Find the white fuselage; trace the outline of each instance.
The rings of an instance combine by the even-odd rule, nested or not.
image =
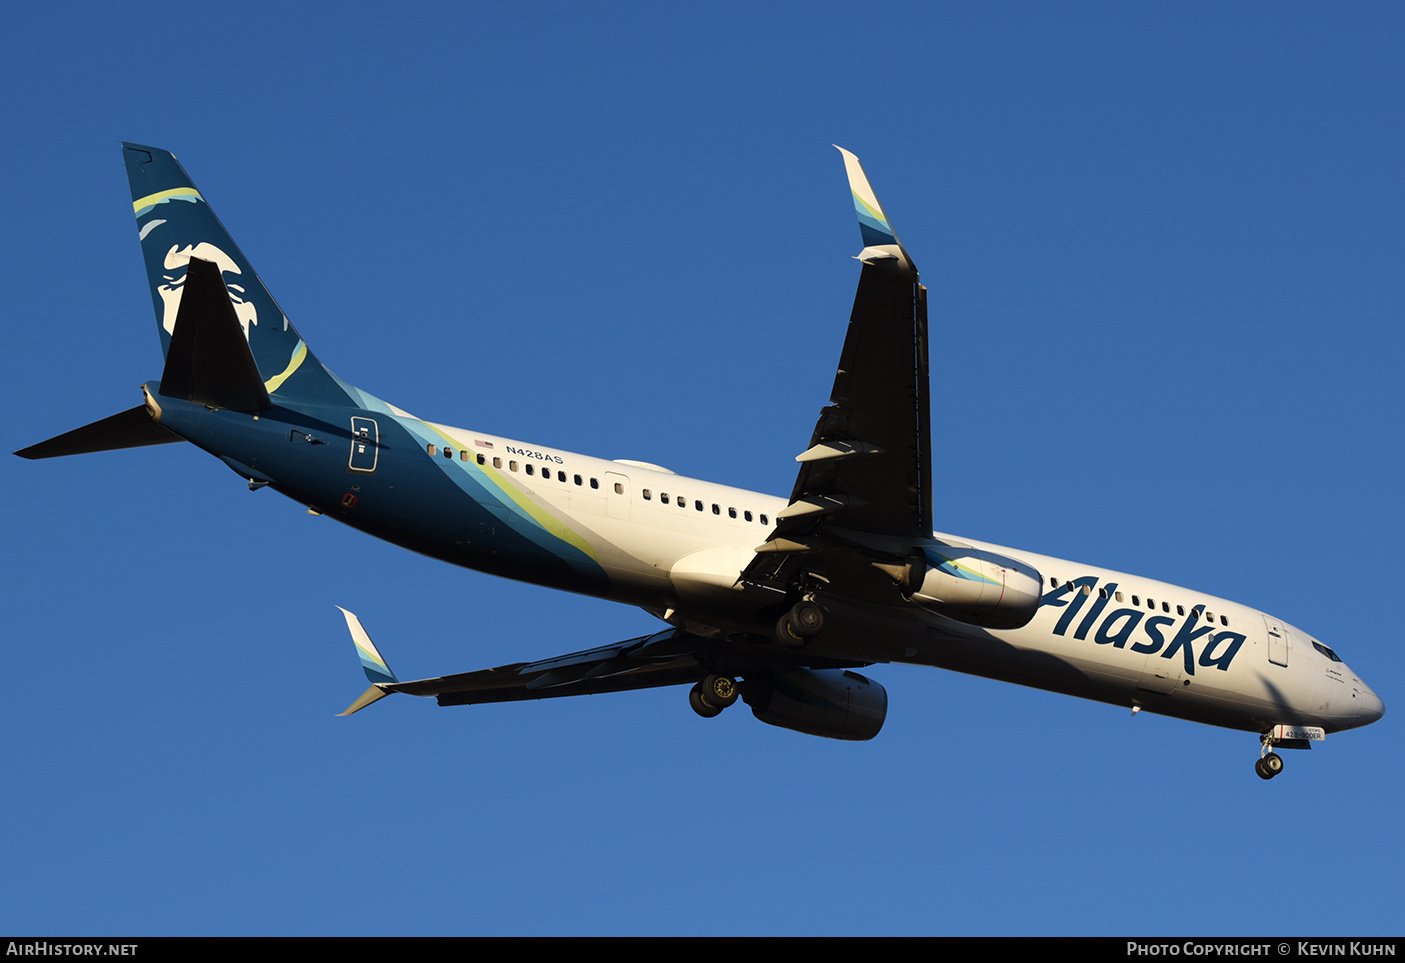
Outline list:
[[[945,617],[918,603],[879,606],[828,600],[839,616],[823,643],[827,655],[865,662],[895,661],[936,666],[1222,726],[1262,732],[1278,724],[1316,726],[1330,732],[1368,724],[1381,716],[1382,702],[1349,667],[1307,633],[1245,605],[1159,581],[1005,547],[970,541],[972,545],[1027,563],[1042,575],[1043,601],[1031,622],[1017,629],[985,629]],[[739,575],[768,536],[787,500],[683,476],[652,466],[599,459],[443,425],[429,425],[436,434],[479,456],[474,462],[500,486],[536,506],[587,543],[611,582],[609,597],[642,607],[676,625],[713,637],[744,630],[757,601],[738,585]],[[446,470],[472,470],[475,465],[436,461]]]

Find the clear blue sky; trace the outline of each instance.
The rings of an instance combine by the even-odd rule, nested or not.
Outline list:
[[[4,252],[6,452],[136,404],[161,361],[118,144],[128,139],[174,150],[310,344],[339,375],[420,416],[785,495],[832,378],[857,277],[859,238],[835,142],[857,152],[931,291],[936,513],[941,529],[1163,579],[1258,606],[1323,637],[1385,698],[1384,721],[1295,754],[1272,784],[1254,777],[1255,737],[934,670],[876,665],[892,704],[884,732],[868,745],[819,740],[757,723],[743,707],[704,722],[680,689],[454,710],[399,696],[349,719],[334,718],[365,686],[335,603],[355,608],[402,678],[549,656],[653,631],[646,613],[455,569],[385,545],[245,484],[218,462],[185,445],[35,463],[4,456],[4,769],[0,931],[67,934],[268,933],[1400,933],[1403,780],[1389,743],[1405,710],[1400,640],[1405,11],[1399,4],[531,5],[398,5],[160,8],[146,16],[96,3],[14,9],[0,42],[8,217]]]

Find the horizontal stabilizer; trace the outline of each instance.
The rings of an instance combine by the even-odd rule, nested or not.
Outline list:
[[[14,453],[29,459],[38,459],[179,442],[181,438],[153,421],[145,405],[140,405],[131,409],[65,433]]]
[[[268,410],[272,405],[218,265],[191,257],[161,381],[160,394],[212,407],[244,411]]]

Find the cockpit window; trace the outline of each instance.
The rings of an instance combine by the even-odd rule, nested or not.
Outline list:
[[[1339,663],[1343,661],[1337,656],[1333,650],[1317,641],[1313,640],[1312,643],[1315,649],[1333,661]]]

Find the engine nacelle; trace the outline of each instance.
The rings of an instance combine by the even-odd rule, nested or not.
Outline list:
[[[960,543],[932,541],[921,545],[906,564],[876,566],[893,575],[911,599],[951,619],[986,628],[1009,629],[1022,627],[1032,619],[1041,604],[1042,575],[1028,563]]]
[[[741,695],[757,719],[765,723],[821,737],[858,741],[872,739],[881,729],[886,717],[887,701],[886,691],[881,685],[851,670],[813,670],[796,667],[772,667],[764,676],[746,679]]]

